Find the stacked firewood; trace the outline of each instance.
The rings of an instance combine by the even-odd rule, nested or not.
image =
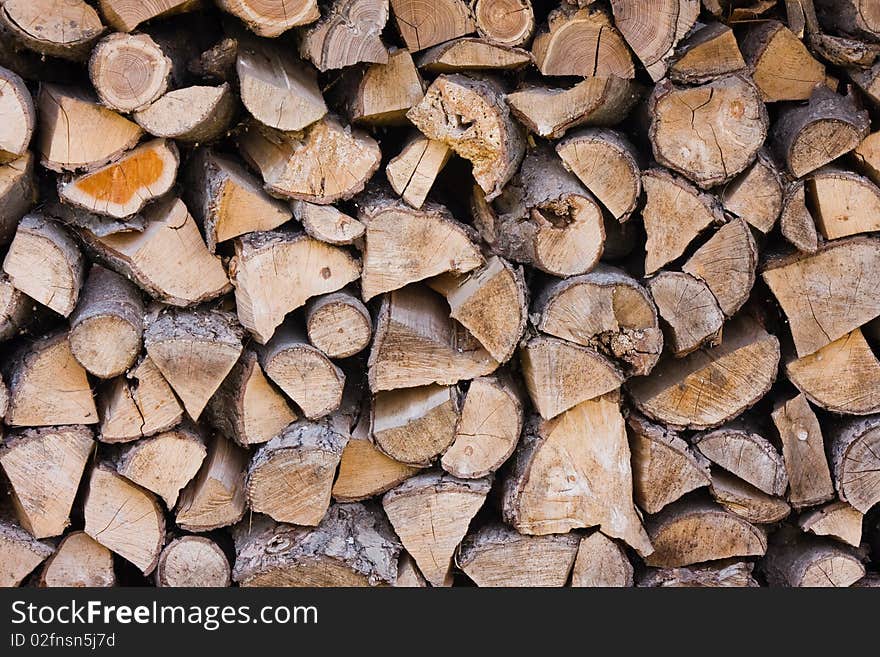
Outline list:
[[[0,450],[0,585],[399,586],[877,586],[880,582],[880,238],[880,133],[870,132],[880,104],[880,9],[863,0],[551,0],[215,0],[0,0],[0,305],[2,446]]]

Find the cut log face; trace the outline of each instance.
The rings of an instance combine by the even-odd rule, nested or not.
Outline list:
[[[89,76],[100,100],[107,107],[124,113],[144,109],[166,92],[172,70],[172,62],[157,43],[147,34],[125,34],[116,32],[102,39],[93,49],[89,62]]]
[[[852,153],[855,160],[861,171],[871,179],[876,184],[880,183],[880,132],[873,132],[863,139],[861,143],[854,149]]]
[[[818,237],[815,222],[806,204],[805,195],[805,186],[803,182],[795,182],[786,191],[780,216],[780,230],[785,239],[801,252],[814,253],[818,250]]]
[[[101,545],[82,531],[74,531],[65,536],[59,544],[54,554],[46,562],[39,577],[39,587],[87,587],[91,588],[115,586],[117,582],[114,571],[113,556],[110,550]]]
[[[429,4],[411,2],[406,0],[389,0],[399,32],[409,50],[415,52],[468,34],[474,31],[475,26],[464,0],[437,0]]]
[[[415,476],[385,494],[382,499],[382,505],[395,531],[409,554],[413,557],[424,576],[434,586],[445,586],[451,584],[452,557],[467,532],[470,521],[484,503],[491,485],[491,478],[462,480],[441,472],[430,472]]]
[[[428,89],[423,99],[408,112],[407,116],[427,138],[442,142],[473,165],[473,176],[490,200],[498,196],[506,183],[512,178],[524,155],[525,143],[521,130],[512,118],[500,92],[492,83],[455,74],[449,75],[439,75]],[[439,6],[430,10],[442,14]],[[415,8],[422,5],[410,4]]]
[[[240,520],[244,514],[247,504],[245,480],[249,454],[218,433],[210,443],[206,457],[197,474],[180,493],[175,515],[175,522],[181,529],[194,532],[205,532],[234,524]]]
[[[765,150],[758,153],[756,161],[744,172],[724,187],[721,195],[723,204],[726,209],[744,219],[750,225],[766,235],[772,230],[783,207],[783,191],[781,175]]]
[[[753,78],[765,102],[804,100],[808,100],[817,84],[825,84],[825,67],[814,58],[801,40],[789,29],[780,22],[771,20],[755,23],[748,31],[743,41],[742,48],[748,63],[754,69]]]
[[[578,535],[524,536],[500,523],[486,526],[466,536],[456,558],[456,565],[480,587],[561,587],[566,584],[578,551],[579,540]],[[511,568],[511,564],[517,564],[516,568]]]
[[[398,564],[398,576],[393,586],[403,588],[427,588],[427,583],[413,560],[404,550],[400,556]]]
[[[448,271],[463,273],[476,269],[484,260],[471,239],[471,234],[464,225],[456,221],[445,207],[430,203],[416,210],[397,200],[378,196],[361,207],[358,219],[366,225],[363,272],[361,282],[363,299],[368,300],[379,294],[399,289],[410,283],[422,280]]]
[[[134,113],[133,118],[147,132],[157,137],[172,138],[188,143],[205,143],[218,138],[224,134],[232,121],[238,104],[228,82],[218,86],[192,86],[174,90],[164,95],[146,108]],[[180,112],[185,106],[186,112]]]
[[[633,378],[628,384],[630,396],[637,408],[651,418],[674,427],[699,429],[715,427],[735,417],[758,401],[769,389],[776,377],[780,355],[778,338],[768,333],[752,319],[742,316],[730,321],[725,329],[723,343],[718,347],[696,351],[682,359],[662,358],[649,378]]]
[[[791,510],[788,504],[784,499],[770,495],[766,493],[737,477],[723,470],[718,469],[713,471],[710,491],[715,501],[728,511],[754,524],[769,524],[779,522],[788,516]]]
[[[857,234],[880,230],[880,189],[868,179],[852,172],[829,168],[822,168],[812,174],[806,183],[806,190],[815,210],[816,222],[818,228],[826,239],[830,240]]]
[[[459,396],[456,388],[433,385],[392,391],[383,391],[376,394],[373,405],[371,433],[376,446],[389,457],[407,465],[424,467],[429,465],[451,445],[455,438],[460,412]]]
[[[98,13],[88,4],[81,0],[10,0],[5,2],[0,13],[0,23],[19,41],[28,48],[44,55],[60,57],[73,60],[80,60],[85,58],[94,42],[104,30]]]
[[[193,0],[150,0],[146,2],[133,2],[129,0],[98,0],[99,7],[106,22],[114,28],[122,32],[132,32],[138,25],[151,19],[179,13],[194,9],[197,3]]]
[[[803,514],[798,520],[798,524],[804,532],[810,532],[818,536],[829,536],[857,548],[861,545],[864,514],[854,508],[845,502],[834,501]]]
[[[692,565],[698,563],[735,557],[762,556],[767,550],[767,537],[764,530],[731,513],[716,505],[694,501],[682,501],[670,505],[648,523],[647,527],[654,550],[645,560],[648,565],[666,568]]]
[[[364,350],[370,345],[372,334],[372,321],[369,312],[360,300],[348,291],[342,291],[312,299],[306,307],[306,326],[310,342],[331,358],[347,358]]]
[[[207,453],[204,438],[195,427],[185,424],[177,429],[161,433],[152,437],[139,440],[125,447],[117,464],[117,472],[131,481],[159,495],[170,510],[175,506],[180,491],[197,473]]]
[[[24,579],[41,563],[47,559],[56,549],[47,543],[36,540],[26,531],[12,522],[0,521],[0,567],[0,587],[6,588],[19,586]]]
[[[77,243],[61,225],[41,215],[29,214],[21,220],[3,263],[3,270],[15,288],[61,315],[68,316],[74,310],[85,275],[83,258]]]
[[[693,440],[694,445],[706,458],[769,495],[783,495],[788,485],[788,478],[782,457],[769,441],[756,433],[734,425],[696,436]]]
[[[454,442],[443,455],[441,462],[443,469],[459,478],[479,478],[497,470],[513,453],[520,436],[523,424],[523,400],[520,392],[511,378],[503,375],[476,378],[471,382],[463,402],[460,419],[456,427]]]
[[[667,81],[658,83],[649,102],[652,117],[650,135],[654,156],[657,162],[682,174],[704,189],[726,182],[749,166],[766,139],[769,122],[767,111],[754,85],[741,75],[727,76],[696,87],[678,87]]]
[[[632,500],[632,477],[630,469],[630,453],[617,393],[612,393],[580,404],[553,420],[541,422],[520,444],[512,470],[503,486],[503,518],[521,533],[540,535],[569,532],[573,528],[599,526],[606,535],[623,540],[643,556],[652,553],[651,545]]]
[[[90,271],[77,306],[70,318],[70,345],[74,358],[93,375],[106,379],[120,376],[133,365],[140,351],[143,329],[143,306],[139,290],[128,280],[112,271],[95,264]]]
[[[243,154],[260,173],[267,191],[276,196],[325,205],[341,200],[347,200],[360,192],[381,163],[381,152],[376,141],[364,133],[342,125],[335,117],[327,117],[309,126],[303,133],[284,133],[253,127],[241,138],[240,144]]]
[[[788,319],[798,356],[803,357],[842,337],[880,314],[880,269],[876,265],[876,255],[880,242],[870,238],[852,238],[830,243],[819,248],[816,253],[769,263],[761,275],[783,309]],[[835,290],[833,295],[826,294],[828,289]]]
[[[805,396],[801,394],[793,398],[777,404],[772,413],[772,418],[780,436],[783,457],[790,484],[788,498],[793,507],[797,509],[818,504],[833,498],[834,490],[825,453],[824,441],[820,425]]]
[[[315,239],[334,245],[341,245],[356,244],[363,235],[366,229],[365,224],[330,205],[319,205],[302,201],[292,201],[291,206],[295,217],[302,225],[306,233]]]
[[[876,416],[849,420],[835,430],[831,436],[830,457],[836,488],[841,499],[863,513],[867,513],[871,507],[880,501],[880,460],[877,456],[880,452],[880,419]]]
[[[0,113],[4,118],[3,125],[0,129],[0,164],[14,160],[24,155],[33,135],[36,121],[36,113],[32,97],[23,79],[13,71],[0,67],[0,80],[3,90],[0,94]],[[5,5],[0,11],[0,17],[5,13]]]
[[[710,23],[702,27],[699,27],[687,38],[680,43],[673,60],[669,62],[668,75],[674,82],[698,84],[729,74],[743,71],[747,67],[733,31],[726,25],[719,23]]]
[[[605,126],[615,124],[629,113],[642,95],[639,85],[633,81],[614,77],[590,77],[570,88],[564,89],[529,86],[508,94],[506,100],[513,114],[529,131],[543,137],[552,138],[562,137],[568,129],[583,125]]]
[[[680,568],[656,569],[649,569],[638,582],[639,587],[711,588],[722,587],[758,587],[759,585],[751,575],[755,564],[751,562],[738,562],[722,561],[717,564]]]
[[[427,139],[418,134],[406,143],[400,154],[390,160],[386,168],[386,176],[394,191],[410,205],[417,209],[421,208],[437,176],[443,168],[451,155],[451,150],[443,143]]]
[[[335,69],[339,69],[362,62],[375,63],[387,63],[388,53],[381,39],[381,34],[388,19],[389,9],[387,0],[334,0],[321,20],[305,32],[300,43],[300,51],[303,56],[311,61],[321,72]]]
[[[0,339],[7,340],[26,331],[25,327],[32,318],[33,303],[28,297],[12,286],[5,274],[0,274]]]
[[[74,424],[94,424],[99,421],[86,372],[73,357],[66,333],[59,333],[26,346],[8,361],[6,379],[9,386],[9,404],[5,419],[6,425],[35,427]]]
[[[642,176],[642,182],[647,196],[646,204],[641,213],[647,234],[645,268],[645,275],[652,274],[665,265],[681,256],[697,235],[711,225],[724,223],[724,216],[720,204],[715,197],[700,191],[686,180],[665,170],[656,168],[645,171]]]
[[[68,525],[71,508],[85,467],[94,446],[92,430],[82,425],[53,428],[28,429],[8,435],[0,451],[0,463],[12,488],[13,502],[20,524],[37,539],[60,535]]]
[[[716,346],[721,343],[721,335],[724,317],[714,294],[704,282],[687,273],[661,271],[647,282],[647,286],[656,305],[660,316],[666,324],[666,343],[676,356],[683,356],[703,346]]]
[[[339,587],[393,585],[397,578],[397,567],[401,546],[384,516],[378,511],[357,503],[332,505],[321,524],[314,529],[275,523],[263,515],[241,522],[235,529],[236,556],[232,579],[242,586],[332,586]]]
[[[597,530],[588,536],[581,538],[572,572],[571,583],[572,587],[606,588],[611,587],[633,587],[633,567],[624,550],[614,541],[610,539]]]
[[[199,232],[198,227],[182,201],[172,197],[153,204],[146,211],[147,224],[143,232],[130,231],[99,236],[84,228],[79,233],[85,243],[111,268],[123,274],[156,299],[173,306],[190,306],[218,297],[230,290],[231,286],[220,259],[209,252]]]
[[[227,558],[222,549],[213,541],[205,537],[185,536],[170,542],[162,551],[156,568],[156,585],[160,587],[228,587],[230,583],[230,566]]]
[[[359,274],[359,264],[347,251],[321,242],[303,234],[282,230],[273,232],[250,233],[238,238],[235,243],[235,258],[230,266],[230,273],[235,289],[236,304],[239,320],[254,336],[261,345],[267,343],[288,313],[304,305],[309,298],[338,290],[357,279]]]
[[[299,525],[316,526],[322,521],[329,506],[333,479],[348,437],[341,434],[328,425],[308,422],[300,422],[292,425],[259,449],[251,461],[247,478],[247,496],[250,508],[256,512],[265,513],[279,522],[288,522]],[[292,479],[296,481],[295,488],[291,483]]]
[[[147,576],[155,569],[165,538],[165,518],[159,503],[154,495],[120,475],[108,464],[98,464],[93,468],[84,505],[85,532],[100,544],[131,562]]]
[[[814,353],[787,363],[786,370],[789,380],[815,404],[833,412],[855,415],[866,415],[880,411],[880,363],[859,328],[823,347]]]
[[[528,41],[534,31],[535,25],[534,12],[530,0],[474,0],[471,4],[471,11],[478,33],[486,40],[504,46],[513,47],[521,45]]]
[[[265,37],[276,37],[293,27],[314,22],[320,18],[320,11],[316,0],[284,0],[280,2],[267,2],[263,0],[217,0],[217,4],[220,8],[242,20],[257,35]]]
[[[512,70],[522,68],[533,62],[532,57],[528,51],[518,48],[507,47],[485,40],[470,37],[457,39],[434,47],[422,54],[418,64],[420,69],[433,73],[451,73],[471,70],[475,71],[492,70]]]
[[[865,568],[855,554],[831,541],[802,536],[772,546],[768,551],[764,566],[768,580],[772,585],[784,587],[849,587],[865,575]]]
[[[36,144],[43,166],[53,171],[94,170],[114,160],[137,143],[143,132],[139,126],[116,113],[101,106],[85,95],[70,88],[49,84],[42,84],[36,104],[40,119],[40,130]]]
[[[532,50],[537,68],[544,76],[616,77],[626,79],[633,78],[635,73],[631,54],[625,42],[604,11],[585,9],[575,10],[567,8],[561,8],[553,11],[548,18],[548,27],[537,34],[532,44]]]
[[[0,164],[0,243],[7,244],[15,232],[19,221],[35,203],[37,199],[36,181],[34,175],[35,168],[34,164],[35,158],[29,150],[21,157],[4,164]]]
[[[673,431],[652,423],[641,415],[631,414],[627,420],[629,443],[632,455],[632,465],[634,497],[639,507],[647,513],[656,513],[685,494],[710,483],[708,462]]]
[[[409,51],[405,49],[399,49],[389,53],[387,63],[370,65],[355,86],[356,87],[348,103],[348,112],[353,122],[375,125],[407,125],[406,113],[424,98],[423,83]]]
[[[618,269],[599,264],[595,270],[587,274],[552,283],[542,290],[535,301],[533,311],[541,313],[536,325],[539,330],[567,341],[597,349],[610,358],[617,360],[628,373],[634,375],[646,375],[652,370],[662,352],[663,338],[654,304],[646,291],[637,281]]]
[[[180,398],[187,412],[193,419],[197,420],[208,401],[237,361],[242,351],[242,333],[232,315],[221,311],[167,309],[147,323],[145,334],[145,346],[147,354]]]

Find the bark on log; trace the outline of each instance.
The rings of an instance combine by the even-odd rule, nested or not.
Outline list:
[[[880,417],[876,416],[846,420],[842,425],[834,429],[830,438],[829,455],[837,491],[840,498],[864,514],[880,500],[880,460],[877,456],[880,452]]]
[[[44,561],[55,551],[54,547],[45,542],[39,541],[33,538],[29,533],[14,523],[0,520],[0,587],[17,587],[38,565]]]
[[[773,524],[781,521],[789,515],[791,511],[789,504],[781,497],[770,495],[726,471],[718,469],[713,471],[710,491],[715,501],[728,511],[754,524]]]
[[[695,25],[695,30],[678,45],[674,58],[669,61],[668,74],[673,81],[680,83],[700,84],[722,76],[743,71],[747,66],[733,32],[730,27],[721,23],[709,23],[700,27]]]
[[[735,424],[693,437],[693,443],[703,456],[724,469],[769,495],[783,495],[788,485],[788,478],[782,457],[768,440],[742,425]]]
[[[829,541],[801,535],[800,537],[792,536],[771,545],[764,563],[764,567],[768,580],[772,585],[784,587],[849,587],[865,575],[865,568],[856,556],[851,551]]]
[[[365,231],[364,223],[342,212],[334,206],[313,204],[303,201],[292,201],[291,206],[295,217],[302,225],[306,233],[315,239],[334,245],[358,244]]]
[[[202,144],[217,139],[226,133],[234,117],[237,107],[237,101],[228,83],[224,83],[218,86],[195,85],[175,90],[165,94],[146,108],[134,113],[133,118],[147,132],[157,137],[173,138],[185,143]],[[180,112],[185,106],[186,112]]]

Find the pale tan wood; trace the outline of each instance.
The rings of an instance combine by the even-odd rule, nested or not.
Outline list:
[[[659,315],[665,322],[666,334],[666,343],[676,356],[683,356],[705,345],[709,347],[716,346],[721,343],[724,316],[713,293],[703,281],[687,273],[679,272],[660,271],[647,282],[647,287],[657,307]]]
[[[446,473],[428,472],[411,478],[385,494],[382,499],[382,505],[394,529],[407,551],[414,559],[426,579],[434,586],[450,585],[453,554],[467,532],[470,521],[484,503],[491,486],[491,478],[464,480],[458,479]]]
[[[713,469],[710,491],[714,500],[728,511],[754,524],[769,524],[780,522],[790,514],[791,509],[788,503],[780,497],[770,495],[728,472],[720,469]]]
[[[317,20],[320,16],[317,0],[217,0],[218,6],[225,11],[239,18],[257,35],[265,37],[278,37],[290,28],[311,23]]]
[[[391,159],[386,167],[386,176],[394,191],[415,209],[421,208],[437,176],[443,168],[451,155],[451,150],[443,143],[426,138],[416,133],[404,146],[400,154]]]
[[[617,543],[597,530],[591,534],[580,539],[576,559],[572,570],[571,581],[571,587],[605,588],[610,587],[633,587],[633,568],[625,552]]]
[[[679,44],[674,57],[669,63],[668,74],[673,81],[687,83],[703,83],[720,76],[741,71],[747,67],[734,34],[730,27],[721,23],[709,23],[698,28]]]
[[[692,444],[709,460],[769,495],[783,495],[788,485],[788,477],[782,457],[772,444],[764,437],[748,429],[746,425],[736,423],[693,437]]]
[[[159,503],[154,495],[118,474],[112,467],[104,462],[93,467],[84,504],[85,532],[100,544],[137,566],[146,576],[155,569],[165,538],[165,518]]]
[[[302,225],[306,233],[312,238],[334,245],[344,245],[357,243],[367,229],[362,222],[348,215],[331,205],[319,205],[302,201],[296,200],[291,202],[292,211],[295,217]]]
[[[0,242],[7,243],[13,236],[20,220],[36,202],[37,196],[35,174],[35,158],[31,152],[27,151],[24,155],[5,164],[0,164]]]
[[[6,340],[26,332],[26,326],[33,317],[34,304],[28,297],[12,286],[5,274],[0,273],[0,339]]]
[[[806,204],[805,185],[801,180],[790,185],[786,191],[780,216],[780,231],[787,241],[800,251],[807,253],[815,253],[818,248],[818,236],[814,220]]]
[[[25,154],[34,131],[36,122],[36,111],[32,97],[23,79],[15,71],[0,67],[0,115],[3,119],[0,129],[0,164],[15,160]],[[0,16],[4,10],[0,8]]]
[[[70,522],[70,513],[85,467],[94,446],[92,430],[80,424],[62,427],[27,429],[7,435],[0,451],[0,464],[11,486],[13,504],[21,526],[38,539],[61,535]]]
[[[200,5],[200,0],[98,0],[98,4],[105,21],[116,30],[123,32],[130,32],[143,22],[160,17],[164,17],[196,9]]]
[[[166,545],[161,554],[156,569],[156,587],[229,587],[231,579],[230,564],[222,549],[213,541],[205,537],[183,536],[172,541]]]
[[[25,46],[41,54],[75,60],[85,59],[94,43],[104,30],[98,13],[88,4],[81,0],[6,0],[0,12],[0,24]]]
[[[520,69],[532,63],[533,59],[529,52],[520,48],[507,47],[482,39],[466,37],[453,40],[436,46],[424,52],[419,59],[418,65],[420,69],[433,73],[447,73],[473,71],[511,70]]]
[[[17,587],[38,565],[44,561],[54,552],[55,548],[47,543],[34,539],[30,534],[14,523],[6,521],[0,521],[0,588]]]
[[[772,230],[783,207],[783,189],[781,176],[774,163],[766,151],[760,150],[756,161],[745,171],[725,186],[720,197],[725,209],[739,216],[751,226],[766,234]]]
[[[833,501],[802,514],[798,520],[798,524],[804,532],[810,532],[818,536],[829,536],[857,548],[861,545],[864,514],[845,502]]]
[[[863,513],[867,513],[880,499],[880,460],[877,456],[880,452],[880,422],[877,415],[861,418],[850,418],[832,430],[830,435],[829,458],[839,498]]]
[[[362,302],[350,292],[343,290],[311,299],[306,307],[306,327],[310,342],[331,358],[347,358],[364,350],[370,345],[372,334],[372,320],[369,312]]]
[[[133,118],[145,131],[157,137],[172,138],[183,142],[197,144],[209,142],[222,137],[227,131],[234,117],[237,106],[236,96],[227,82],[217,86],[196,85],[173,90],[165,94],[147,107],[134,113]]]
[[[93,49],[89,62],[89,76],[102,104],[111,109],[126,113],[146,108],[167,91],[172,70],[172,62],[160,46],[147,34],[128,34],[115,32],[102,39]]]
[[[114,587],[117,582],[114,570],[112,553],[82,531],[74,531],[66,535],[59,544],[55,552],[44,564],[39,579],[39,587]]]
[[[830,167],[824,167],[812,173],[806,182],[806,191],[815,211],[816,225],[823,237],[829,240],[867,232],[880,231],[880,189],[868,179],[852,172]]]
[[[512,469],[504,483],[502,508],[504,520],[522,533],[540,535],[569,532],[573,528],[599,526],[606,535],[623,540],[644,557],[652,552],[651,544],[633,503],[629,448],[617,392],[581,403],[553,420],[540,422],[537,426],[528,430],[518,449]]]
[[[402,550],[398,564],[398,569],[397,578],[394,584],[395,587],[416,588],[423,588],[427,587],[427,583],[419,571],[417,566],[411,556]]]
[[[858,557],[851,550],[833,542],[801,534],[777,538],[768,550],[764,565],[768,580],[773,586],[792,587],[848,587],[865,576],[865,569]]]
[[[671,587],[680,588],[735,587],[759,587],[758,582],[751,576],[755,564],[751,562],[725,560],[714,564],[678,568],[658,569],[648,569],[636,584],[640,587]]]
[[[304,58],[309,60],[322,72],[354,65],[362,62],[371,63],[388,63],[388,53],[381,39],[381,35],[389,16],[388,0],[334,0],[325,9],[323,17],[314,25],[305,31],[300,41],[300,52]]]
[[[381,391],[376,394],[373,401],[371,424],[371,435],[376,446],[389,457],[404,464],[419,467],[427,467],[453,444],[460,415],[460,403],[458,391],[454,386],[440,386],[432,385],[389,391]]]
[[[400,0],[389,0],[399,32],[409,50],[415,52],[429,47],[474,32],[475,26],[472,17],[464,0],[437,0],[429,4]]]
[[[535,19],[531,0],[472,0],[470,8],[478,33],[486,40],[501,45],[511,47],[522,45],[530,39],[535,29]]]
[[[750,27],[742,43],[742,49],[748,63],[754,70],[753,79],[765,102],[808,100],[812,94],[814,86],[825,83],[825,67],[812,56],[804,43],[789,29],[779,21],[760,21]]]
[[[397,49],[389,52],[387,63],[373,64],[367,67],[363,74],[353,85],[353,90],[347,101],[348,112],[352,122],[373,125],[407,125],[406,113],[424,98],[424,85],[409,51],[405,49]]]
[[[880,132],[873,132],[865,137],[856,148],[852,152],[856,162],[865,175],[866,175],[876,184],[880,183]]]

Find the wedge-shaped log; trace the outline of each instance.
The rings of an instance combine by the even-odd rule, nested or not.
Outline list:
[[[806,184],[806,191],[814,207],[817,227],[825,238],[830,240],[866,232],[874,232],[880,230],[880,189],[868,179],[849,171],[826,167],[812,173]]]
[[[23,79],[15,71],[0,67],[0,80],[3,84],[3,93],[0,97],[0,105],[4,118],[4,124],[0,134],[0,164],[17,159],[25,154],[34,131],[36,122],[36,113],[33,100]],[[5,15],[5,6],[0,11],[0,16]]]
[[[700,10],[700,3],[696,0],[652,0],[648,3],[641,0],[612,0],[611,5],[613,10],[615,25],[647,70],[652,79],[656,82],[665,76],[667,69],[667,59],[671,56],[678,41],[685,36],[694,25]]]
[[[7,588],[19,586],[24,579],[41,563],[47,559],[56,549],[50,544],[34,539],[30,534],[15,523],[4,520],[0,522],[0,576],[0,586]]]
[[[410,52],[404,48],[389,52],[387,63],[369,65],[351,84],[351,92],[346,101],[347,112],[352,122],[373,125],[407,125],[406,113],[424,97],[423,82],[415,66]]]
[[[852,551],[826,539],[820,539],[804,535],[798,536],[792,535],[776,541],[771,546],[763,563],[768,580],[772,585],[787,587],[849,587],[865,575],[865,567]]]
[[[660,271],[647,282],[647,287],[665,324],[666,343],[676,356],[683,356],[703,346],[717,346],[721,341],[724,316],[713,293],[705,282],[687,273],[681,272]]]
[[[724,470],[716,469],[712,473],[712,481],[710,487],[710,492],[715,501],[728,511],[754,524],[771,524],[781,521],[789,515],[791,511],[789,504],[782,498],[768,494]]]
[[[571,587],[633,587],[633,568],[628,556],[622,547],[599,531],[595,531],[588,536],[581,538],[575,562],[572,570]]]
[[[695,26],[694,31],[678,45],[674,58],[669,62],[668,75],[674,82],[700,84],[721,76],[742,71],[747,67],[734,34],[730,27],[721,23],[709,23],[699,27]]]
[[[741,174],[723,187],[721,198],[725,209],[739,216],[751,226],[766,234],[772,230],[783,207],[783,188],[781,175],[767,151],[761,149],[755,162]]]
[[[303,226],[306,233],[315,239],[334,245],[344,245],[356,243],[363,235],[366,228],[363,223],[334,207],[329,205],[320,205],[303,201],[292,201],[291,206],[295,217]]]
[[[798,520],[798,524],[804,532],[810,532],[818,536],[829,536],[857,548],[861,545],[864,514],[845,502],[833,501],[803,514]]]
[[[475,71],[494,70],[512,70],[522,68],[533,62],[531,54],[526,50],[510,47],[471,37],[465,37],[438,45],[423,53],[419,59],[419,68],[432,73],[450,73],[471,70]]]
[[[145,131],[157,137],[168,138],[191,144],[202,144],[220,138],[228,129],[237,109],[237,98],[227,82],[217,86],[195,85],[173,90],[165,94],[146,108],[134,113],[133,118]],[[180,111],[181,107],[187,107],[185,114]]]
[[[788,477],[782,457],[768,440],[743,425],[735,424],[695,436],[693,443],[701,454],[717,465],[747,482],[769,495],[782,495],[788,487]]]
[[[38,581],[41,587],[111,587],[117,584],[114,568],[112,552],[95,541],[83,531],[75,531],[69,533],[62,539],[53,555],[45,562]]]
[[[781,22],[773,20],[757,22],[749,27],[742,44],[742,49],[747,61],[754,71],[753,78],[765,102],[805,100],[809,100],[815,86],[825,82],[825,67],[813,57],[801,39]]]
[[[381,391],[376,394],[373,402],[371,431],[374,443],[384,453],[398,462],[414,466],[428,466],[453,443],[460,414],[460,401],[456,387],[432,385],[391,391]]]

